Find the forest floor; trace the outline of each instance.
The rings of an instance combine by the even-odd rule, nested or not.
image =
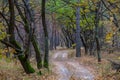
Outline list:
[[[71,57],[72,58],[68,58],[69,52],[69,50],[61,50],[59,51],[55,51],[52,57],[52,61],[51,61],[55,68],[54,67],[52,71],[56,73],[58,76],[57,80],[68,80],[72,79],[79,80],[94,80],[94,75],[89,71],[91,70],[87,69],[88,68],[79,63],[76,59]]]
[[[97,58],[93,56],[86,56],[82,54],[82,57],[80,58],[76,58],[74,57],[75,53],[75,50],[71,49],[58,49],[60,50],[51,51],[50,54],[50,70],[48,74],[47,70],[43,69],[43,74],[42,76],[38,74],[38,70],[37,70],[35,60],[33,59],[31,59],[31,64],[36,70],[36,72],[33,74],[28,74],[30,75],[25,74],[24,70],[23,69],[18,60],[8,59],[5,58],[0,56],[0,80],[120,80],[120,73],[115,72],[115,70],[112,70],[111,67],[110,62],[106,59],[118,59],[120,55],[119,52],[112,53],[108,55],[108,53],[104,52],[102,52],[102,62],[100,63],[97,62]]]

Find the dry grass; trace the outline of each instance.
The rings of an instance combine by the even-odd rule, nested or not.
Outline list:
[[[29,75],[25,73],[22,67],[19,62],[19,61],[9,59],[3,58],[1,58],[0,61],[0,80],[56,80],[56,76],[52,71],[48,72],[47,70],[43,69],[42,71],[43,75],[39,75],[38,72],[36,72],[33,74],[29,74]],[[35,63],[33,67],[36,69],[36,66]],[[38,71],[37,69],[36,71]]]
[[[69,53],[69,58],[72,58],[80,62],[80,64],[84,65],[86,67],[91,71],[93,72],[93,73],[96,77],[96,79],[94,80],[120,80],[120,74],[119,72],[115,72],[115,71],[111,69],[111,65],[110,65],[109,61],[105,60],[109,58],[111,59],[115,59],[119,57],[119,55],[118,57],[119,53],[110,54],[104,53],[102,54],[103,58],[101,63],[99,63],[97,62],[97,58],[90,56],[84,56],[83,54],[81,58],[77,58],[73,57],[75,54],[75,50],[71,50],[70,48]],[[57,76],[56,74],[51,71],[48,73],[44,68],[43,70],[43,74],[41,77],[38,73],[38,72],[33,73],[35,74],[28,74],[30,75],[25,74],[23,69],[20,64],[19,61],[7,59],[5,58],[1,58],[0,56],[0,80],[57,80],[56,76]],[[37,69],[36,67],[36,63],[34,63],[33,59],[32,62],[33,60],[32,64],[35,69]],[[73,76],[72,75],[70,80],[78,80]],[[52,65],[51,68],[53,67]]]
[[[29,75],[25,73],[23,69],[18,60],[8,59],[2,56],[0,56],[0,80],[58,80],[57,74],[56,74],[50,70],[49,73],[46,69],[42,69],[42,75],[39,75],[36,65],[35,59],[32,58],[30,61],[31,61],[31,65],[33,66],[36,71],[34,74],[29,74]],[[70,80],[76,80],[72,75]],[[53,65],[50,65],[50,69],[54,67]],[[55,51],[50,52],[50,54],[51,54],[52,56],[52,53]]]
[[[115,70],[112,70],[111,65],[109,61],[106,59],[118,60],[118,57],[120,57],[120,53],[118,52],[116,52],[109,54],[105,52],[102,52],[102,62],[100,63],[98,63],[97,58],[92,56],[86,56],[82,54],[82,57],[78,58],[75,58],[76,60],[80,62],[80,64],[84,65],[86,67],[91,71],[92,71],[92,72],[95,76],[95,80],[120,80],[120,72],[116,72]],[[71,57],[72,58],[74,54],[75,56],[75,50],[74,50],[69,53],[72,53],[68,56]]]

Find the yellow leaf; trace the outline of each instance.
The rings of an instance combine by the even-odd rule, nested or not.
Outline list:
[[[91,11],[89,9],[85,9],[84,12],[87,13]]]
[[[111,23],[114,19],[113,17],[110,17],[110,18]]]
[[[120,59],[120,57],[117,58]]]
[[[113,34],[114,33],[111,32],[107,33],[105,38],[106,42],[110,42],[112,38]]]

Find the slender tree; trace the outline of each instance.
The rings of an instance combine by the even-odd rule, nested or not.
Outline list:
[[[14,4],[14,0],[8,0],[9,4],[10,17],[9,22],[9,26],[8,27],[10,36],[9,39],[10,44],[12,44],[15,48],[20,49],[15,51],[17,51],[18,58],[20,61],[25,71],[25,72],[29,74],[30,73],[34,73],[35,71],[31,66],[29,62],[24,55],[25,54],[21,54],[24,52],[18,51],[21,50],[21,46],[18,45],[15,39],[14,29],[15,25],[15,17]]]
[[[44,67],[47,68],[49,67],[49,55],[48,42],[48,34],[46,22],[45,15],[45,6],[46,0],[42,0],[42,23],[44,31],[45,43],[45,50],[44,63]]]
[[[77,6],[76,9],[76,57],[80,57],[81,55],[81,50],[80,47],[81,49],[81,44],[80,31],[81,31],[80,24],[80,6]],[[78,5],[80,1],[78,0]]]
[[[99,27],[100,16],[101,6],[101,1],[98,1],[96,10],[95,21],[95,37],[97,50],[98,60],[98,62],[101,62],[101,57],[100,53],[101,53],[100,47],[99,34],[98,35]]]
[[[41,56],[40,49],[39,45],[36,39],[36,36],[34,35],[31,36],[31,41],[33,46],[36,53],[36,54],[37,68],[40,69],[42,68],[42,60]],[[31,26],[29,22],[28,22],[24,16],[24,13],[23,15],[22,11],[18,5],[18,3],[19,2],[15,1],[15,5],[18,11],[20,16],[24,23],[24,28],[26,33],[28,34],[32,34],[31,31]],[[29,5],[25,3],[27,2],[24,0],[23,0],[24,6],[25,4],[26,9],[28,12],[31,22],[35,23],[34,22],[33,17],[32,18],[31,12],[29,8]],[[35,26],[34,25],[34,27],[35,27]]]

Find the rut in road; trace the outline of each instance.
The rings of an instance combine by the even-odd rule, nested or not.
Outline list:
[[[70,53],[66,50],[61,50],[63,51],[59,51],[55,52],[53,56],[52,57],[52,63],[55,67],[54,66],[53,71],[58,75],[58,79],[56,80],[70,80],[71,76],[75,76],[73,77],[77,80],[94,80],[94,76],[88,69],[83,66],[78,63],[80,62],[78,62],[73,59],[68,59],[68,53]]]

